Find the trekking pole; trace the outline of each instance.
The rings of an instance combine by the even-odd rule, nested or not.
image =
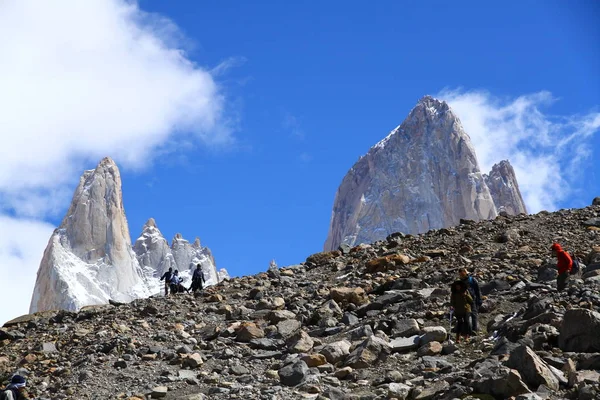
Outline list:
[[[448,341],[450,342],[450,339],[452,335],[452,322],[454,310],[455,309],[451,308],[449,314],[449,326],[450,324],[449,330],[447,336]]]

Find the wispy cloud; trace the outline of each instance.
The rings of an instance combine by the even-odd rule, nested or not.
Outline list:
[[[162,16],[143,12],[135,1],[119,0],[63,0],[48,2],[29,0],[11,0],[0,2],[0,119],[2,142],[0,146],[0,237],[12,237],[14,231],[33,230],[35,238],[22,234],[23,243],[35,240],[45,246],[51,231],[43,220],[68,204],[74,184],[83,169],[91,167],[107,154],[127,169],[142,169],[152,164],[153,157],[178,138],[216,148],[233,143],[231,123],[225,114],[226,101],[220,86],[213,76],[224,73],[240,59],[227,60],[211,71],[197,66],[186,54],[187,42],[175,24]],[[19,313],[26,313],[36,268],[41,258],[39,249],[33,251],[24,244],[0,240],[0,254],[4,256],[0,265],[0,276],[14,276],[13,271],[18,270],[25,278],[9,280],[17,297],[11,297],[11,303],[21,305]],[[9,318],[1,306],[0,320]],[[3,292],[1,301],[5,301],[7,292]]]
[[[294,115],[289,112],[285,112],[283,118],[282,124],[282,128],[291,136],[297,139],[301,140],[305,140],[305,134],[303,130],[300,125],[300,123]]]
[[[232,69],[240,66],[244,64],[247,60],[246,58],[241,56],[233,57],[228,58],[219,64],[215,67],[211,69],[210,73],[214,76],[220,76],[226,73]]]
[[[493,164],[503,159],[509,159],[515,170],[521,191],[529,212],[536,212],[544,209],[553,210],[557,208],[557,204],[577,188],[567,183],[577,172],[581,163],[591,156],[587,146],[591,137],[600,131],[600,113],[592,112],[582,115],[567,115],[557,116],[544,111],[558,101],[550,92],[544,91],[508,99],[501,99],[485,91],[466,91],[460,89],[442,91],[436,96],[447,101],[460,119],[465,130],[470,136],[483,172],[489,172]]]
[[[299,155],[299,160],[303,162],[303,163],[307,163],[311,161],[312,161],[312,157],[309,153],[305,152],[304,152]]]

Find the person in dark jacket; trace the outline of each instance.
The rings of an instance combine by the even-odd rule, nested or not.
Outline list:
[[[188,291],[190,290],[194,292],[197,290],[201,290],[203,289],[203,285],[205,282],[205,280],[201,265],[200,263],[199,263],[194,271],[192,278],[192,282],[190,287]]]
[[[19,375],[14,375],[11,379],[10,383],[4,390],[0,391],[0,399],[13,400],[22,400],[29,399],[29,396],[26,391],[26,380],[23,376]]]
[[[559,243],[554,243],[551,247],[551,251],[553,256],[557,257],[557,267],[558,271],[557,284],[557,290],[561,291],[565,289],[567,285],[569,280],[569,276],[571,271],[573,262],[569,254],[563,250]]]
[[[164,285],[165,292],[165,296],[168,296],[169,292],[169,288],[171,280],[173,268],[169,268],[168,271],[165,272],[160,279],[161,281],[164,280],[165,282],[165,287]]]
[[[469,293],[467,284],[463,281],[459,280],[453,283],[451,287],[451,297],[450,302],[455,316],[457,320],[456,329],[456,342],[460,343],[461,335],[467,341],[471,332],[470,321],[471,306],[473,305],[473,299]]]
[[[478,281],[474,277],[469,275],[466,268],[460,268],[458,272],[459,272],[460,280],[465,283],[470,294],[473,300],[473,304],[470,313],[472,334],[477,334],[478,330],[478,310],[482,303],[481,295],[479,286]]]

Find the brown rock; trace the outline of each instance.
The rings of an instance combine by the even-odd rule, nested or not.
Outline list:
[[[241,325],[237,332],[236,340],[242,342],[249,342],[254,339],[262,338],[265,336],[264,331],[255,324],[250,322],[246,322],[241,324]]]
[[[202,356],[198,353],[192,353],[194,354],[187,355],[182,361],[182,367],[186,368],[187,367],[194,369],[200,367],[203,363]]]
[[[312,338],[304,331],[300,331],[288,340],[288,345],[289,351],[296,353],[302,353],[309,352],[313,348],[314,342]]]
[[[205,301],[208,302],[222,302],[224,299],[222,295],[217,293],[216,293],[208,296]]]
[[[310,355],[303,356],[301,359],[307,364],[309,368],[314,367],[315,367],[326,364],[327,362],[326,357],[321,354],[308,354]]]
[[[410,263],[410,259],[408,256],[401,254],[391,255],[374,259],[367,262],[366,265],[366,272],[369,273],[384,272],[389,270],[394,269],[398,266]]]
[[[332,288],[330,291],[330,295],[333,300],[339,303],[344,304],[351,304],[360,305],[365,304],[369,302],[368,298],[364,290],[360,287],[355,288],[341,287],[336,288]]]
[[[441,353],[442,351],[442,344],[436,341],[432,341],[420,347],[417,351],[417,356],[421,357],[424,356],[433,356]]]

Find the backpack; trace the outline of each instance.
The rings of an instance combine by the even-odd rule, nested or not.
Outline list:
[[[573,275],[578,274],[580,270],[580,264],[578,259],[573,255],[569,254],[570,258],[571,256],[572,263],[572,267],[570,271],[570,274]]]
[[[12,390],[8,389],[4,390],[1,390],[0,393],[0,400],[16,400],[17,398]]]
[[[469,276],[468,279],[468,290],[474,302],[476,300],[475,295],[476,297],[475,291],[472,285],[473,285],[473,279],[475,279],[471,276]]]

